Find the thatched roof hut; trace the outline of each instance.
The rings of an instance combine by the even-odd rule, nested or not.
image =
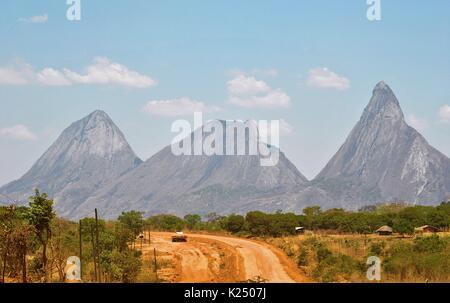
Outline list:
[[[303,227],[295,227],[295,230],[297,234],[304,234],[305,232],[305,228]]]
[[[420,227],[415,228],[415,232],[422,233],[435,233],[439,231],[439,229],[435,227],[429,225],[425,225]]]
[[[376,234],[377,233],[380,235],[392,235],[393,231],[394,230],[390,227],[386,225],[384,226],[383,226],[376,230]]]

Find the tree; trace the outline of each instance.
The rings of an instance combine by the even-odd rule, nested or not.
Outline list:
[[[237,233],[244,230],[245,224],[246,222],[244,217],[240,215],[230,214],[232,215],[229,215],[226,221],[225,226],[226,230],[233,233]]]
[[[11,235],[12,242],[11,242],[13,250],[13,256],[16,261],[20,266],[22,273],[22,282],[27,284],[27,262],[26,258],[28,250],[32,241],[32,237],[31,236],[34,231],[33,227],[27,224],[22,224],[17,225],[16,227]]]
[[[114,231],[114,245],[119,251],[120,252],[124,251],[128,249],[128,245],[129,243],[134,241],[135,237],[132,231],[123,224],[123,223],[118,222],[115,224]]]
[[[283,214],[283,213],[278,212],[274,214],[267,215],[270,224],[270,229],[269,234],[274,237],[290,235],[295,233],[295,229],[299,224],[299,217],[293,213],[287,213]]]
[[[142,267],[141,252],[132,250],[128,250],[121,252],[117,251],[113,251],[111,257],[111,266],[116,276],[115,278],[120,280],[124,283],[130,283],[135,282],[138,275]]]
[[[148,218],[147,222],[150,227],[154,230],[174,231],[178,231],[182,230],[185,226],[186,222],[182,219],[178,217],[173,215],[162,214],[160,215],[153,216],[149,218]]]
[[[38,189],[35,190],[35,195],[29,198],[30,202],[29,203],[30,207],[27,216],[29,222],[34,228],[37,237],[39,241],[43,248],[42,255],[42,263],[44,274],[44,282],[47,282],[47,244],[51,237],[51,229],[50,225],[52,221],[55,216],[53,209],[53,200],[49,199],[47,193],[40,193]]]
[[[393,229],[394,231],[399,233],[403,235],[404,234],[412,234],[414,231],[414,227],[412,223],[406,219],[400,217],[395,220],[394,219]]]
[[[70,256],[78,255],[79,251],[79,245],[78,224],[58,218],[52,221],[52,237],[49,242],[50,252],[50,256],[49,260],[50,268],[55,267],[58,273],[59,277],[59,282],[64,282],[66,274],[64,269],[67,265],[67,258]]]
[[[190,230],[193,230],[201,221],[201,216],[196,214],[188,214],[184,216],[184,220],[186,221],[187,228]]]
[[[248,229],[250,233],[254,235],[259,236],[269,235],[270,233],[270,221],[268,217],[265,213],[258,211],[255,211],[247,213],[246,217],[246,221],[248,225]]]
[[[0,207],[0,247],[2,262],[2,283],[6,282],[5,281],[6,270],[8,258],[11,253],[12,234],[14,230],[14,224],[16,208],[14,205],[6,207]]]
[[[303,209],[304,218],[303,219],[305,227],[311,229],[317,229],[320,223],[320,216],[322,212],[320,206],[310,206],[312,207],[307,207]]]
[[[119,216],[118,221],[124,225],[127,228],[132,231],[135,237],[137,237],[143,230],[143,213],[141,212],[135,211],[131,211],[129,212],[124,212]]]

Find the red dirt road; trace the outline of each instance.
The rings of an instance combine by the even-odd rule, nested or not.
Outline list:
[[[172,233],[151,232],[152,244],[143,246],[144,257],[155,247],[160,255],[171,262],[171,268],[162,269],[165,279],[174,282],[235,282],[247,280],[261,279],[268,282],[301,282],[307,280],[298,273],[295,265],[285,256],[281,252],[267,244],[245,239],[223,236],[196,234],[188,234],[188,243],[171,243]]]

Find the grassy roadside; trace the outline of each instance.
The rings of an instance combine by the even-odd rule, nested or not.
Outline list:
[[[366,277],[367,266],[366,261],[369,256],[378,256],[382,262],[382,282],[448,282],[450,278],[450,236],[447,232],[439,235],[429,235],[410,237],[398,237],[394,236],[382,237],[375,235],[326,235],[310,233],[306,235],[277,238],[264,238],[266,242],[279,248],[295,262],[300,270],[313,280],[319,282],[369,282]]]

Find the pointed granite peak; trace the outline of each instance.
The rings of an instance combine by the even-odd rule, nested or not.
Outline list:
[[[380,81],[374,88],[372,97],[369,103],[364,112],[363,118],[373,118],[381,115],[385,118],[390,118],[396,120],[404,120],[404,116],[398,100],[392,90],[384,81]]]
[[[389,86],[383,81],[381,81],[377,83],[374,89],[374,91],[383,90],[391,90]]]
[[[94,117],[96,116],[109,117],[106,112],[105,112],[102,110],[97,110],[93,111],[90,115],[89,113],[89,116]]]
[[[99,121],[108,121],[113,124],[112,120],[106,112],[102,110],[95,110],[84,118],[82,120],[92,121],[90,120]]]

